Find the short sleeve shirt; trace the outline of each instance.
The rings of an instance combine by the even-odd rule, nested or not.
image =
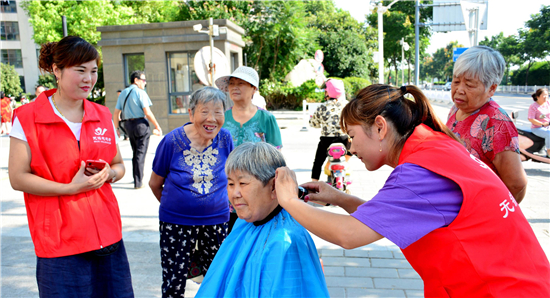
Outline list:
[[[273,145],[278,149],[282,148],[282,143],[280,130],[275,117],[269,112],[262,109],[258,109],[255,115],[248,121],[242,125],[238,122],[234,120],[231,109],[225,112],[225,122],[223,126],[225,128],[230,132],[233,139],[234,146],[236,147],[245,142],[250,142],[254,143],[259,142],[266,142]]]
[[[326,137],[336,137],[340,136],[345,135],[341,129],[340,124],[340,118],[341,112],[344,107],[347,103],[347,101],[342,101],[331,99],[319,106],[312,116],[312,117],[309,121],[310,126],[317,128],[321,128],[321,136]]]
[[[454,105],[450,111],[446,125],[457,137],[463,141],[463,145],[467,148],[468,152],[484,162],[494,171],[497,172],[493,162],[496,154],[505,151],[512,151],[519,154],[519,142],[517,129],[505,110],[500,107],[496,102],[491,100],[470,115],[465,119],[461,121],[456,121],[456,114],[458,110]]]
[[[454,181],[414,164],[406,163],[396,167],[387,180],[384,186],[374,198],[358,207],[351,215],[375,231],[388,239],[403,249],[434,230],[448,225],[453,222],[460,210],[463,200],[463,195],[459,186]]]
[[[536,102],[530,105],[528,112],[528,119],[534,119],[544,123],[545,122],[550,122],[550,104],[547,100],[544,104],[540,105]],[[538,128],[542,126],[537,126],[533,124],[532,123],[531,128]]]
[[[149,97],[145,91],[139,88],[134,84],[132,84],[127,88],[122,91],[117,100],[116,109],[121,110],[125,119],[138,118],[144,118],[145,116],[143,109],[153,105]],[[123,105],[128,95],[127,101],[125,106]]]
[[[172,131],[165,136],[158,145],[153,163],[153,171],[158,175],[165,178],[159,210],[159,220],[169,223],[184,225],[212,225],[227,222],[229,218],[229,210],[227,190],[227,177],[225,173],[225,163],[229,154],[233,149],[233,143],[229,132],[222,128],[211,144],[203,152],[199,152],[190,146],[191,142],[186,135],[183,126]]]

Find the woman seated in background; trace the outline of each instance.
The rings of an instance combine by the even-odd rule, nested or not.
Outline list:
[[[284,210],[278,204],[277,196],[274,190],[274,178],[276,169],[286,165],[283,155],[272,145],[262,142],[256,143],[244,143],[235,149],[228,157],[225,170],[228,177],[228,196],[236,211],[239,218],[214,259],[196,297],[329,297],[327,288],[315,245],[309,233]]]
[[[547,157],[550,157],[550,129],[549,125],[550,117],[550,105],[548,101],[548,90],[545,88],[540,88],[532,95],[534,102],[530,107],[528,113],[528,119],[532,124],[531,129],[533,134],[545,139],[545,144],[547,152]]]

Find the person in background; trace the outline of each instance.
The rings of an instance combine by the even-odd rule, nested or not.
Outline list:
[[[40,49],[39,68],[56,76],[58,88],[42,92],[34,103],[18,107],[10,140],[9,177],[12,188],[23,192],[30,230],[37,257],[36,275],[40,297],[80,297],[84,298],[105,297],[134,297],[130,269],[122,237],[121,218],[118,203],[110,185],[125,176],[125,168],[117,143],[116,133],[109,108],[86,100],[97,81],[98,64],[100,57],[95,47],[80,37],[68,36],[57,42],[45,43]],[[87,160],[96,161],[103,169],[88,166]]]
[[[11,98],[5,96],[4,92],[0,90],[1,118],[0,134],[4,134],[9,135],[11,131],[11,130],[13,111],[11,103],[12,102]]]
[[[206,274],[213,259],[227,234],[229,215],[227,188],[227,177],[224,171],[227,158],[233,149],[233,144],[230,133],[223,127],[226,95],[215,87],[204,87],[191,94],[188,111],[191,121],[168,133],[158,145],[153,163],[153,171],[149,183],[150,187],[160,204],[159,210],[161,261],[163,272],[162,297],[183,297],[187,278],[197,276],[190,264],[197,262],[201,274]]]
[[[128,137],[126,131],[124,129],[123,125],[119,124],[119,128],[118,133],[119,131],[120,136],[122,136],[124,141],[128,140]],[[122,91],[123,90],[119,89],[117,91],[117,98],[119,97]]]
[[[259,90],[256,90],[253,96],[252,100],[252,104],[256,106],[261,109],[266,110],[266,103],[265,99],[259,92]]]
[[[531,96],[535,102],[530,105],[528,112],[528,120],[532,123],[531,128],[532,133],[540,137],[545,139],[545,144],[547,151],[547,157],[550,157],[550,104],[548,101],[548,89],[544,88],[540,88]]]
[[[47,88],[41,85],[37,85],[35,89],[35,97],[36,95],[35,99],[43,92],[49,89],[47,89]]]
[[[279,127],[275,118],[271,113],[252,104],[252,99],[259,85],[259,78],[258,74],[253,68],[242,66],[234,71],[231,75],[218,78],[215,82],[219,89],[229,93],[230,98],[234,103],[233,107],[225,112],[225,119],[224,128],[228,129],[232,136],[235,148],[245,142],[266,142],[281,150],[282,146],[282,141]],[[233,207],[230,206],[231,216],[230,214],[229,233],[238,217]]]
[[[471,154],[485,163],[499,176],[515,198],[519,204],[525,196],[527,185],[527,177],[520,158],[518,132],[512,120],[508,115],[492,98],[503,76],[505,68],[505,61],[499,52],[487,46],[476,46],[470,48],[459,56],[454,65],[451,87],[451,94],[454,105],[450,111],[446,125],[463,143],[466,148]]]
[[[271,145],[263,142],[249,143],[242,144],[232,152],[227,160],[225,170],[228,177],[228,195],[240,218],[218,252],[195,297],[329,297],[328,291],[315,244],[306,229],[293,219],[278,203],[274,189],[275,171],[286,164],[282,153]]]
[[[319,106],[309,121],[310,126],[322,129],[320,139],[317,148],[311,174],[312,181],[317,181],[319,180],[323,164],[327,156],[327,150],[332,143],[343,143],[349,149],[348,136],[341,130],[340,123],[340,115],[343,108],[348,103],[345,97],[345,89],[343,81],[336,79],[330,79],[325,82],[325,98],[326,102]],[[346,156],[346,160],[350,158],[349,151]]]
[[[529,223],[504,183],[487,165],[466,151],[457,138],[436,116],[428,100],[418,87],[411,85],[398,88],[387,85],[375,84],[362,89],[341,112],[341,126],[352,140],[350,151],[358,156],[368,171],[375,171],[386,165],[394,168],[381,190],[371,200],[364,200],[337,190],[323,182],[311,182],[301,185],[310,191],[305,199],[342,207],[349,215],[333,213],[312,206],[299,199],[295,174],[287,167],[276,169],[275,190],[279,204],[299,223],[317,236],[346,249],[352,249],[372,243],[385,237],[400,247],[408,261],[424,281],[424,297],[550,297],[550,264]],[[412,95],[413,99],[405,98],[406,93]]]
[[[133,153],[132,162],[132,166],[134,182],[134,188],[139,189],[143,187],[143,181],[145,158],[148,149],[150,134],[149,121],[155,126],[153,134],[158,136],[162,136],[162,130],[150,108],[153,104],[145,91],[146,77],[143,71],[136,70],[130,74],[131,85],[122,91],[118,98],[113,117],[113,121],[118,132],[122,120],[124,123],[124,129],[129,138]]]
[[[24,105],[29,103],[29,100],[25,97],[27,96],[22,96],[21,99],[21,105]]]

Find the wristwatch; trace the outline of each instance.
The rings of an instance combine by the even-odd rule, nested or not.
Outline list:
[[[114,173],[114,175],[110,182],[110,183],[114,183],[116,179],[116,171],[112,169],[112,170]]]

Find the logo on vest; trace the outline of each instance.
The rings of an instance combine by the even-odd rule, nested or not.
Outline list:
[[[503,218],[507,218],[509,214],[509,212],[515,212],[515,207],[513,206],[509,206],[510,204],[506,198],[502,203],[501,203],[498,205],[502,208],[500,210],[505,212],[505,215],[504,213]],[[518,206],[517,202],[513,196],[512,197],[511,193],[507,193],[509,194],[509,200],[516,206]]]
[[[483,168],[488,169],[490,169],[485,163],[476,157],[474,155],[470,154],[470,157],[476,162]]]
[[[93,140],[95,144],[96,143],[112,144],[112,140],[110,137],[106,137],[104,136],[108,129],[99,127],[94,130],[95,136],[93,136]]]

